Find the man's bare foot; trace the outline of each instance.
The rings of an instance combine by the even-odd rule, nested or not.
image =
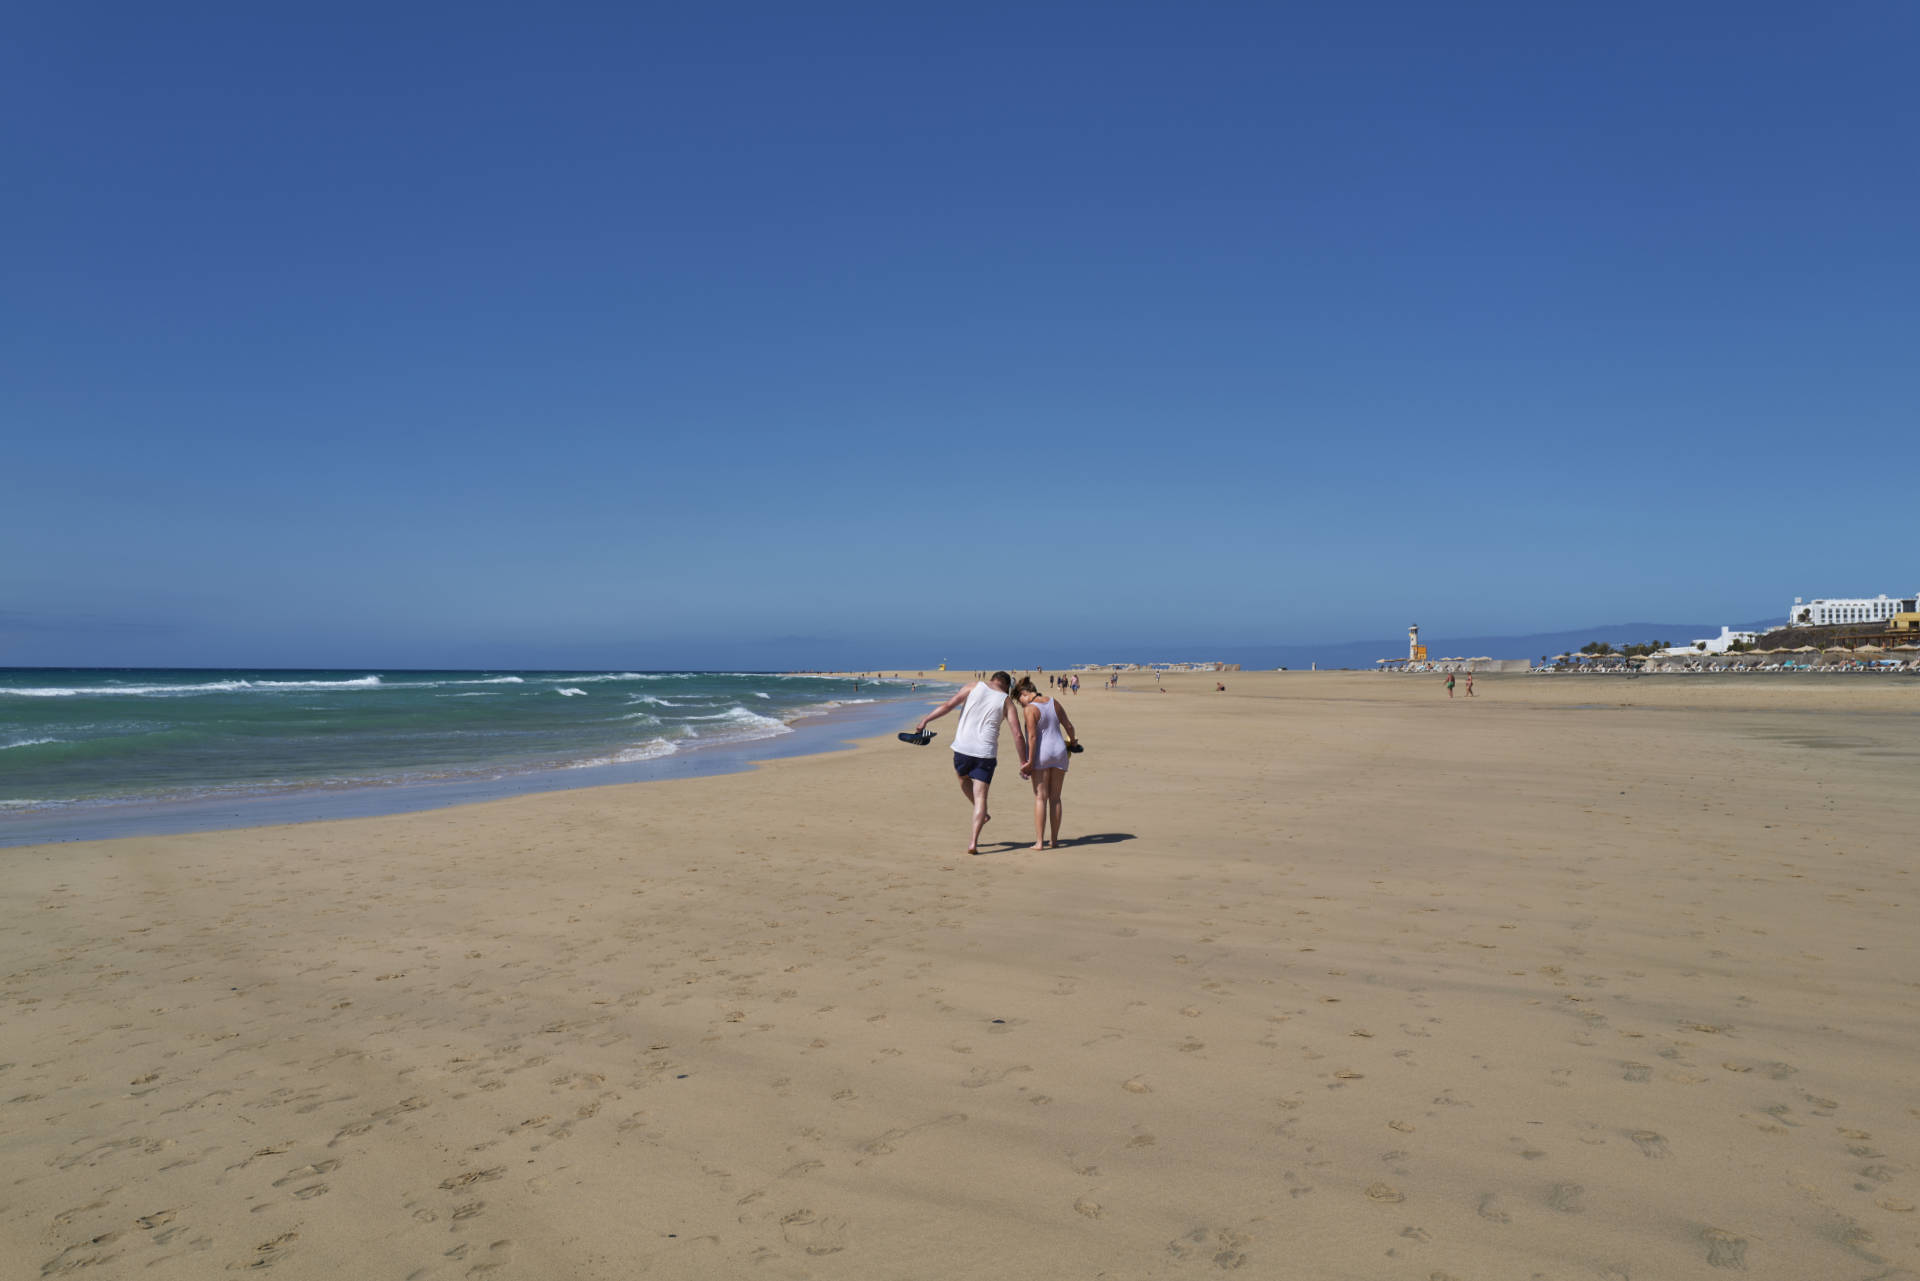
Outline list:
[[[1039,851],[1045,850],[1047,846],[1045,842],[1040,842],[1028,847],[1032,850]]]
[[[966,851],[967,854],[977,856],[980,852],[977,847],[969,847]]]

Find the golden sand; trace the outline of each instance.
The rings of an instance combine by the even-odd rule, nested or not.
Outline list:
[[[1450,703],[1437,680],[1368,675],[1234,673],[1170,678],[1167,693],[1084,690],[1069,706],[1088,744],[1066,784],[1067,847],[1033,854],[1030,798],[1004,750],[984,856],[964,856],[966,817],[941,738],[925,751],[885,739],[740,775],[540,795],[396,818],[7,850],[0,936],[0,1242],[12,1274],[201,1279],[258,1267],[285,1278],[1140,1278],[1214,1275],[1464,1281],[1515,1278],[1911,1278],[1920,1267],[1920,919],[1911,874],[1920,819],[1920,683],[1492,678]]]

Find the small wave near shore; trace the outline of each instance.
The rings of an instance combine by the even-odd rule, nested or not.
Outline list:
[[[160,800],[479,779],[654,760],[705,748],[790,734],[796,722],[854,703],[909,697],[906,683],[862,682],[857,693],[845,679],[750,673],[322,670],[0,669],[0,802],[11,811],[94,802]]]

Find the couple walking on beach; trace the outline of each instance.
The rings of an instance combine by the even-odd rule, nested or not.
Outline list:
[[[1035,851],[1048,848],[1047,829],[1050,824],[1053,847],[1059,844],[1062,813],[1062,791],[1075,729],[1057,699],[1040,694],[1030,678],[1022,677],[1016,685],[1006,671],[996,671],[988,680],[970,683],[920,721],[915,732],[924,734],[927,724],[960,707],[961,711],[953,745],[953,765],[961,791],[973,808],[968,854],[978,854],[980,832],[989,820],[988,794],[996,767],[999,735],[1002,722],[1013,727],[1022,776],[1031,779],[1035,800]]]

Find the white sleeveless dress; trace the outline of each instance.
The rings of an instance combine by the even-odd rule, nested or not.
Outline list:
[[[1056,700],[1048,699],[1034,704],[1039,714],[1032,763],[1034,769],[1067,769],[1069,760],[1068,746],[1060,727]]]

